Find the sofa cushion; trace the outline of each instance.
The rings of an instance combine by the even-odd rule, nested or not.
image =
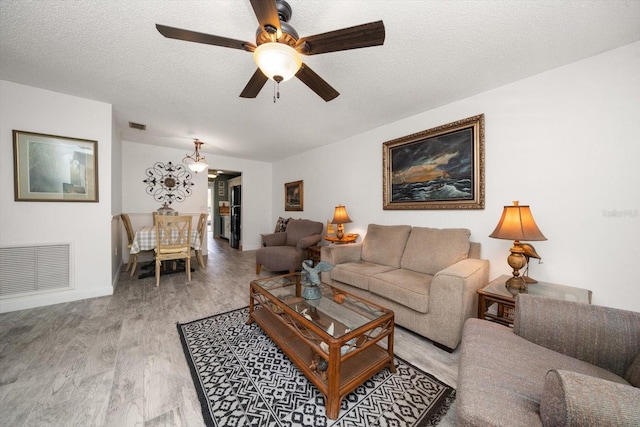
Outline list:
[[[627,370],[625,375],[625,379],[631,384],[636,387],[640,387],[640,353],[638,353],[631,365]]]
[[[472,318],[465,322],[460,354],[456,402],[458,409],[458,426],[479,425],[521,425],[531,426],[540,425],[539,404],[543,391],[546,373],[551,369],[567,370],[623,384],[628,384],[624,379],[604,369],[535,344],[515,334],[511,328],[484,320]]]
[[[429,305],[429,294],[430,286],[433,276],[428,275],[404,269],[396,269],[390,271],[377,274],[370,279],[369,286],[370,292],[396,302],[417,311],[421,313],[427,313]]]
[[[396,268],[400,268],[400,261],[406,245],[407,239],[411,231],[411,226],[405,225],[383,225],[369,224],[366,235],[363,242],[362,253],[362,260],[368,262]]]
[[[442,229],[419,227],[413,227],[405,248],[401,261],[401,268],[407,269],[430,275],[434,275],[445,268],[454,264],[459,261],[468,257],[470,245],[469,238],[471,232],[467,229]]]
[[[569,371],[552,369],[546,374],[544,388],[540,406],[540,415],[543,426],[556,427],[581,426],[623,426],[640,425],[640,409],[637,404],[640,400],[640,390],[633,387]]]
[[[340,282],[368,291],[369,289],[370,278],[376,274],[392,270],[392,267],[385,266],[361,261],[356,262],[349,262],[336,265],[331,272],[331,279]]]
[[[271,271],[276,272],[294,270],[301,270],[302,255],[295,247],[287,246],[272,246],[260,248],[256,251],[256,264],[264,265]]]

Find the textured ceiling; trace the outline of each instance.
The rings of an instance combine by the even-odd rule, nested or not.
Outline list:
[[[303,61],[342,94],[328,104],[295,78],[280,85],[281,98],[273,104],[273,85],[269,81],[255,100],[238,97],[256,68],[250,52],[167,39],[155,30],[156,23],[253,42],[258,24],[248,0],[203,1],[99,0],[55,1],[0,0],[0,79],[15,82],[113,104],[118,126],[124,140],[193,150],[191,139],[198,138],[205,142],[204,153],[265,161],[274,161],[497,87],[640,39],[640,1],[371,1],[288,0],[294,11],[290,23],[302,37],[383,19],[387,35],[383,46],[303,57]],[[130,121],[148,125],[144,132],[127,128]]]

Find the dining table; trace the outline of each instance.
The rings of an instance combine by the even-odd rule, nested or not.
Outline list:
[[[137,254],[141,252],[155,249],[157,240],[155,225],[148,225],[140,228],[136,233],[130,249],[130,254]],[[201,236],[197,229],[192,229],[190,238],[191,248],[197,251],[201,249]],[[144,266],[141,268],[150,270],[139,275],[138,279],[155,276],[155,262],[153,262],[145,268]],[[165,273],[164,269],[161,274],[169,274],[174,272],[185,271],[183,270],[167,270]]]
[[[148,225],[140,228],[135,234],[134,240],[133,240],[130,252],[132,254],[136,254],[146,250],[151,250],[155,249],[157,240],[155,228],[153,225]],[[195,250],[201,250],[201,242],[199,230],[192,229],[191,234],[191,247]]]

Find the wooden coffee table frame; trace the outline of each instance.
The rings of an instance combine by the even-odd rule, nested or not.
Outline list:
[[[301,298],[300,273],[265,279],[258,279],[251,282],[250,287],[249,324],[255,321],[274,342],[317,388],[324,395],[327,418],[336,419],[339,412],[341,400],[356,388],[387,365],[391,372],[395,372],[393,357],[394,315],[392,311],[325,284],[320,285],[336,294],[341,294],[348,299],[382,311],[383,315],[339,337],[334,337],[290,307],[291,301],[284,302],[258,284],[268,280],[290,281],[286,286],[295,286],[295,298]],[[320,357],[328,362],[328,369],[323,372],[316,367]],[[386,349],[378,344],[384,338],[388,344]],[[328,354],[319,344],[323,342],[328,345]],[[341,350],[344,346],[347,353],[341,356]]]

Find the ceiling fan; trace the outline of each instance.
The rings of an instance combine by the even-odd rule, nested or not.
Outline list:
[[[385,29],[382,20],[311,36],[300,38],[295,30],[288,22],[292,15],[292,9],[285,0],[249,0],[259,23],[254,43],[156,24],[157,30],[165,37],[175,39],[243,50],[254,53],[254,60],[259,66],[239,96],[245,98],[255,98],[267,81],[271,79],[278,83],[296,77],[327,102],[337,97],[339,93],[302,61],[299,54],[310,55],[382,45],[385,38]]]

